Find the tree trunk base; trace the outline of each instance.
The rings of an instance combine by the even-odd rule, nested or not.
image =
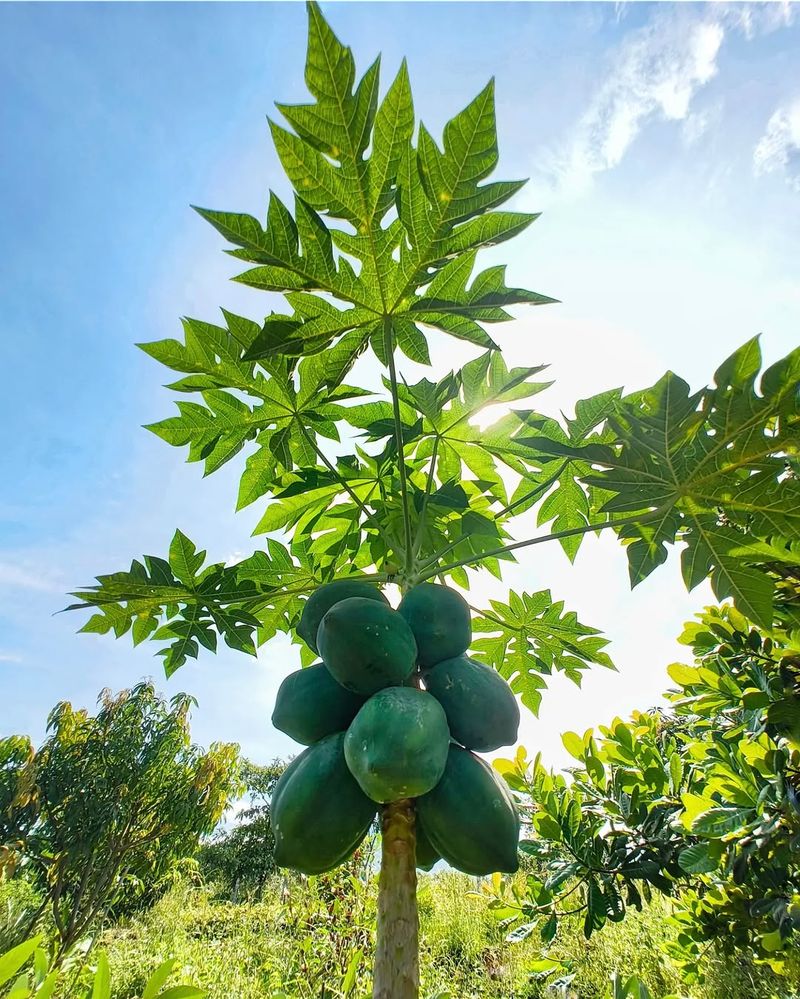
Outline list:
[[[419,991],[418,942],[419,925],[416,892],[416,863],[415,808],[412,800],[402,800],[384,806],[382,813],[382,857],[379,887],[377,926],[377,946],[374,970],[373,999],[418,999]]]

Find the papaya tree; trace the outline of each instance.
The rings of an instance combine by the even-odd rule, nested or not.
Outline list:
[[[510,307],[553,303],[545,294],[506,285],[504,266],[476,267],[477,254],[525,232],[538,216],[505,207],[525,182],[488,180],[498,161],[493,81],[446,125],[440,142],[417,121],[405,62],[382,93],[377,59],[357,80],[354,59],[312,2],[305,74],[310,103],[276,105],[284,124],[270,120],[272,140],[295,197],[291,206],[271,192],[264,224],[251,214],[196,208],[229,243],[228,253],[247,268],[234,280],[271,295],[272,311],[260,322],[223,309],[221,325],[186,317],[181,338],[142,344],[151,357],[177,372],[178,413],[149,427],[211,473],[244,452],[237,507],[263,503],[260,550],[233,565],[213,564],[178,530],[165,557],[147,556],[77,592],[77,607],[96,609],[83,630],[158,641],[167,675],[219,641],[251,655],[280,631],[298,635],[306,676],[290,679],[275,720],[309,747],[289,767],[272,801],[277,861],[314,871],[344,859],[380,812],[383,833],[374,996],[399,998],[418,995],[415,858],[441,856],[473,874],[516,867],[515,805],[475,753],[515,740],[516,724],[507,684],[527,709],[537,711],[548,674],[556,670],[576,681],[593,665],[611,666],[605,639],[545,590],[499,596],[487,609],[471,608],[454,586],[467,590],[470,569],[497,576],[521,549],[556,541],[573,560],[586,533],[613,532],[627,553],[632,585],[642,581],[679,543],[687,587],[706,579],[754,622],[769,626],[775,582],[763,566],[783,563],[800,519],[797,482],[784,473],[797,452],[798,351],[762,372],[758,341],[749,341],[718,368],[712,385],[695,390],[671,371],[651,387],[626,395],[614,388],[576,403],[574,417],[555,420],[532,409],[543,365],[508,368],[492,329],[511,318]],[[430,337],[456,337],[475,352],[462,368],[413,381],[400,367],[430,364]],[[367,364],[383,370],[379,392],[361,386]],[[500,406],[503,415],[488,427],[475,425],[484,409]],[[422,753],[418,732],[428,732],[436,752]],[[397,610],[388,603],[394,586],[403,597]],[[460,695],[445,704],[452,679]]]

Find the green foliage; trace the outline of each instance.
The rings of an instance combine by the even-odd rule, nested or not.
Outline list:
[[[674,709],[688,731],[687,751],[697,777],[693,795],[683,795],[678,821],[696,841],[693,855],[680,855],[685,866],[699,866],[700,884],[685,896],[685,911],[678,917],[688,928],[674,956],[692,972],[705,939],[720,938],[727,947],[750,947],[778,973],[785,971],[787,953],[795,946],[800,923],[800,695],[798,644],[778,626],[769,638],[750,626],[734,609],[710,607],[697,624],[689,625],[681,639],[693,648],[696,658],[694,670],[672,666],[669,673],[679,689],[671,694]]]
[[[598,739],[591,730],[582,738],[571,732],[563,736],[567,750],[578,757],[582,767],[573,769],[570,778],[548,772],[538,756],[530,763],[522,747],[514,760],[495,761],[509,785],[527,796],[531,836],[520,843],[520,849],[536,859],[538,873],[531,875],[521,894],[516,883],[500,885],[497,895],[497,911],[524,920],[517,933],[539,931],[544,942],[549,943],[557,932],[559,918],[564,911],[582,915],[584,935],[588,938],[608,921],[622,921],[628,906],[640,907],[653,886],[669,894],[674,880],[682,874],[677,856],[685,841],[670,825],[675,810],[664,799],[670,792],[670,776],[662,760],[676,752],[675,738],[665,735],[666,749],[662,749],[661,717],[637,714],[628,725],[617,719]]]
[[[36,822],[38,813],[36,800],[32,785],[31,765],[35,755],[33,746],[28,738],[23,736],[11,736],[0,739],[0,874],[13,874],[20,859],[20,849]]]
[[[203,843],[198,852],[198,862],[201,874],[233,902],[246,898],[261,899],[269,877],[275,872],[274,841],[270,817],[270,800],[276,784],[286,767],[285,761],[276,759],[271,764],[262,767],[242,759],[241,778],[246,790],[248,805],[237,814],[235,825],[217,830],[211,839]]]
[[[168,677],[190,657],[196,658],[200,646],[216,652],[218,633],[229,647],[255,655],[254,633],[259,630],[262,641],[272,636],[300,607],[299,594],[306,592],[314,576],[306,560],[293,561],[284,545],[270,539],[267,553],[258,553],[233,568],[220,563],[201,568],[206,556],[178,529],[171,541],[169,559],[146,555],[142,561],[133,560],[130,570],[98,577],[98,586],[74,593],[83,602],[66,609],[94,605],[101,611],[93,615],[81,630],[103,634],[112,631],[117,638],[132,630],[134,645],[148,639],[170,643],[157,654],[164,656],[165,671]]]
[[[52,931],[46,920],[41,918],[47,907],[47,902],[42,889],[22,872],[10,873],[7,867],[5,874],[0,880],[0,953],[10,950],[30,937],[33,929],[38,924],[39,932]]]
[[[377,886],[369,853],[331,874],[311,879],[271,878],[262,902],[236,905],[212,900],[206,889],[179,884],[159,900],[153,908],[105,931],[98,944],[108,953],[114,999],[140,999],[147,978],[165,954],[177,958],[175,974],[195,982],[213,999],[318,999],[326,987],[328,999],[366,999],[375,935],[374,927]],[[677,994],[688,999],[797,999],[798,974],[781,980],[742,954],[733,957],[719,953],[711,943],[703,959],[707,982],[684,987],[663,948],[678,937],[678,928],[668,921],[671,907],[658,896],[620,924],[613,924],[587,942],[580,932],[580,917],[566,917],[564,929],[549,950],[552,973],[542,974],[541,943],[534,935],[521,942],[509,942],[507,928],[492,916],[486,895],[474,891],[474,882],[463,875],[447,871],[422,877],[419,889],[421,928],[421,995],[428,999],[443,993],[455,999],[478,996],[482,999],[552,999],[560,993],[548,987],[557,979],[572,977],[570,988],[583,999],[605,999],[612,972],[617,969],[644,982],[654,999]],[[344,990],[349,967],[355,967],[355,983],[349,994]]]
[[[62,969],[51,966],[49,954],[41,947],[41,938],[35,937],[0,955],[0,993],[8,999],[50,999],[54,996],[68,996],[72,999],[112,999],[112,982],[108,959],[105,951],[98,951],[93,967],[77,968],[77,975],[70,968]],[[160,964],[148,979],[141,994],[141,999],[204,999],[206,992],[190,984],[166,986],[176,964],[173,958]],[[25,968],[32,961],[33,968]],[[9,991],[2,989],[5,984]]]
[[[367,854],[320,878],[272,880],[262,903],[250,905],[211,903],[203,891],[177,888],[129,925],[109,930],[100,942],[108,950],[114,979],[120,981],[119,999],[133,999],[157,953],[175,953],[183,966],[194,968],[197,981],[208,991],[209,999],[273,999],[281,995],[295,999],[366,999],[374,947],[377,880],[370,872],[374,858]],[[481,899],[465,897],[471,880],[452,872],[425,878],[420,887],[420,912],[422,927],[421,995],[427,998],[445,991],[455,997],[479,995],[488,999],[505,999],[510,994],[544,996],[538,991],[528,991],[526,962],[533,952],[504,943],[503,934]]]
[[[247,446],[251,447],[241,482],[239,506],[267,498],[257,533],[286,532],[287,546],[268,538],[267,549],[234,566],[203,566],[193,544],[176,532],[168,560],[151,557],[78,592],[78,607],[98,607],[86,629],[167,641],[164,664],[170,673],[202,647],[215,650],[217,634],[242,652],[297,624],[303,595],[322,582],[366,570],[375,581],[398,581],[404,589],[435,576],[467,586],[466,565],[481,565],[500,576],[500,562],[522,547],[558,539],[572,560],[586,532],[613,528],[627,548],[633,585],[666,559],[668,545],[682,541],[684,578],[690,589],[706,577],[758,625],[770,625],[776,581],[769,567],[790,565],[789,542],[797,535],[798,350],[760,374],[758,341],[750,340],[718,368],[713,385],[694,392],[675,373],[625,398],[614,388],[582,401],[562,423],[516,404],[548,387],[534,380],[542,366],[508,369],[485,326],[510,319],[509,306],[554,301],[536,293],[506,287],[503,266],[475,272],[477,251],[521,233],[537,216],[500,209],[522,182],[487,181],[498,161],[492,82],[445,126],[441,147],[421,122],[417,128],[405,63],[382,98],[377,59],[357,82],[353,54],[338,41],[316,4],[310,3],[306,79],[312,103],[278,106],[290,129],[271,121],[273,142],[296,197],[291,210],[272,192],[264,226],[249,214],[197,209],[235,248],[227,252],[253,266],[236,280],[285,297],[288,312],[270,314],[261,324],[223,310],[225,327],[187,318],[183,338],[143,345],[158,361],[185,375],[170,387],[201,402],[179,402],[179,414],[150,428],[213,472]],[[485,659],[496,667],[507,650],[518,690],[536,711],[545,672],[560,667],[576,681],[587,664],[610,664],[595,630],[581,625],[543,590],[532,596],[511,594],[507,606],[526,605],[520,630],[498,607]],[[427,329],[462,338],[484,351],[456,372],[410,384],[397,376],[396,348],[418,362],[428,362]],[[345,381],[368,346],[385,368],[388,399],[363,401],[369,391]],[[537,524],[553,524],[552,533],[512,541],[507,522],[534,509]],[[343,430],[364,437],[363,444],[330,458]],[[486,409],[500,404],[507,412],[488,426],[475,425]],[[509,501],[508,476],[518,483]]]
[[[619,400],[602,427],[614,440],[576,446],[558,424],[545,423],[542,437],[524,439],[556,462],[565,457],[583,459],[592,467],[580,480],[597,491],[590,510],[593,516],[637,515],[641,523],[625,523],[617,531],[627,544],[631,582],[635,585],[667,558],[667,545],[683,541],[682,572],[689,590],[709,577],[718,598],[732,597],[737,608],[759,626],[772,626],[774,581],[763,570],[764,561],[793,562],[787,547],[800,533],[800,487],[795,474],[789,474],[788,456],[797,455],[800,433],[796,385],[800,376],[800,348],[761,373],[761,351],[756,338],[736,350],[716,371],[713,386],[692,394],[688,384],[670,371],[652,388]]]
[[[120,984],[118,999],[134,999],[158,953],[174,954],[182,966],[191,968],[211,999],[317,999],[323,994],[332,999],[365,995],[362,986],[374,944],[374,883],[369,879],[374,860],[373,843],[369,838],[346,864],[331,874],[309,879],[270,878],[261,902],[234,905],[228,902],[212,902],[206,890],[181,884],[128,924],[109,929],[100,942],[109,952],[113,974]]]
[[[167,705],[148,682],[114,696],[107,690],[100,695],[98,712],[94,716],[63,701],[54,708],[48,720],[48,737],[35,752],[30,745],[13,766],[2,770],[3,794],[10,804],[3,816],[3,846],[13,869],[20,861],[43,882],[60,941],[59,961],[105,912],[122,910],[144,895],[153,892],[180,860],[194,853],[201,835],[212,831],[237,788],[237,747],[218,743],[205,753],[190,744],[188,718],[191,699],[181,693]],[[20,747],[18,736],[0,743]]]
[[[600,636],[598,630],[579,623],[574,612],[564,610],[563,601],[553,601],[549,589],[534,593],[510,594],[508,604],[491,599],[491,611],[482,612],[473,622],[474,632],[488,635],[474,642],[474,657],[495,669],[510,683],[512,689],[533,713],[537,714],[546,682],[543,677],[558,669],[575,683],[580,684],[582,672],[595,664],[614,669],[611,658],[603,650],[609,641]]]
[[[98,944],[108,955],[113,999],[141,999],[148,978],[167,954],[175,961],[173,979],[194,982],[212,999],[318,999],[324,986],[330,999],[363,999],[373,949],[376,890],[370,841],[365,841],[366,852],[332,874],[312,879],[270,877],[262,902],[234,905],[213,900],[208,890],[178,883],[152,907],[106,929]],[[487,894],[472,891],[474,883],[466,876],[446,871],[422,878],[420,885],[422,995],[429,999],[442,993],[455,997],[548,999],[559,992],[547,988],[558,978],[572,978],[571,988],[583,999],[605,999],[612,970],[625,968],[625,978],[636,975],[657,999],[676,993],[691,999],[768,999],[794,999],[799,981],[796,973],[780,982],[766,968],[754,966],[742,952],[733,957],[719,953],[712,942],[703,959],[706,983],[684,988],[663,949],[679,936],[679,928],[669,921],[670,907],[658,895],[639,912],[585,941],[579,931],[579,916],[565,916],[564,928],[543,959],[536,935],[519,942],[507,942],[508,929],[492,915]],[[89,961],[79,979],[82,987],[91,981],[94,961]],[[345,991],[347,971],[355,968],[355,984],[349,993]],[[81,992],[69,992],[57,999],[79,999]],[[69,983],[79,964],[69,968]]]
[[[168,561],[151,557],[78,592],[79,605],[100,608],[86,628],[165,640],[165,667],[171,672],[202,646],[214,651],[217,633],[242,652],[297,623],[303,593],[334,577],[375,568],[374,578],[408,583],[439,574],[466,585],[464,565],[481,563],[497,575],[514,548],[556,536],[573,558],[584,532],[613,525],[636,553],[648,548],[650,568],[659,560],[666,523],[680,516],[705,538],[702,549],[694,534],[689,585],[713,570],[720,592],[734,579],[762,612],[770,599],[750,563],[754,557],[780,559],[780,545],[732,543],[728,525],[708,530],[708,504],[738,524],[745,512],[740,479],[752,472],[772,499],[766,508],[754,497],[747,511],[771,511],[769,535],[790,523],[794,484],[784,484],[778,456],[793,446],[795,360],[774,366],[762,379],[763,399],[753,393],[757,348],[749,343],[718,371],[716,387],[692,395],[675,375],[623,401],[615,390],[582,401],[564,427],[527,409],[513,409],[481,430],[474,423],[490,405],[512,406],[547,387],[533,380],[542,366],[508,369],[483,325],[510,319],[506,306],[551,301],[540,295],[505,287],[502,267],[490,267],[471,279],[477,250],[518,234],[536,217],[497,209],[522,186],[516,182],[483,182],[497,163],[492,84],[446,126],[441,150],[421,124],[414,144],[414,114],[405,66],[380,101],[376,61],[356,86],[353,59],[311,4],[306,79],[315,102],[300,106],[278,105],[294,132],[272,123],[277,152],[296,193],[293,214],[273,193],[264,228],[250,215],[200,210],[236,248],[230,253],[255,265],[238,280],[285,295],[290,312],[270,315],[262,325],[223,310],[226,327],[186,319],[183,344],[174,339],[144,346],[152,356],[186,376],[170,387],[183,394],[199,394],[202,403],[180,402],[178,415],[151,428],[213,471],[252,442],[240,490],[239,505],[269,498],[258,532],[289,531],[288,547],[269,538],[266,549],[234,567],[203,565],[192,544],[176,533]],[[514,638],[518,684],[530,706],[537,706],[540,672],[561,667],[574,677],[586,663],[605,661],[595,631],[546,613],[550,593],[541,591],[535,638],[548,648],[542,662],[529,653],[527,633]],[[398,346],[416,361],[427,361],[426,328],[443,331],[489,349],[439,381],[399,382],[393,353]],[[343,382],[368,344],[388,370],[389,401],[361,401],[367,390]],[[554,523],[554,534],[509,544],[505,522],[537,506],[537,523]],[[319,439],[337,442],[344,425],[366,437],[355,452],[331,460]],[[709,539],[727,538],[722,560],[707,554]],[[520,482],[509,502],[507,472]],[[597,472],[604,460],[623,472]],[[691,450],[704,439],[702,458]]]
[[[779,627],[767,638],[732,607],[709,608],[681,636],[695,655],[695,665],[674,664],[668,671],[679,689],[671,693],[672,712],[635,713],[627,724],[618,718],[597,732],[564,734],[564,745],[577,761],[568,778],[548,772],[537,757],[531,765],[522,749],[514,760],[497,764],[511,787],[529,796],[532,837],[520,846],[539,860],[540,873],[531,876],[521,894],[516,884],[500,884],[495,902],[497,913],[525,921],[523,933],[538,929],[546,943],[554,936],[563,907],[579,899],[587,937],[610,920],[622,919],[628,905],[640,906],[652,888],[679,898],[679,935],[669,950],[690,982],[700,974],[698,959],[708,940],[718,940],[721,948],[749,948],[778,973],[786,969],[786,955],[800,926],[800,749],[797,726],[800,716],[797,648]]]

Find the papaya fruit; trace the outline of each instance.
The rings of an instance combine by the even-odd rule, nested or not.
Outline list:
[[[386,604],[368,598],[350,597],[337,602],[323,616],[317,634],[319,651],[325,664],[336,681],[349,690],[361,695],[370,696],[385,687],[402,684],[414,670],[417,652],[414,636],[403,617]]]
[[[388,606],[388,600],[378,588],[368,582],[355,578],[337,580],[322,585],[315,590],[304,604],[299,623],[296,630],[298,634],[314,652],[318,654],[317,641],[317,631],[323,616],[337,601],[356,596],[381,602]]]
[[[301,744],[308,746],[333,733],[345,731],[364,703],[365,699],[339,685],[324,664],[320,663],[290,673],[279,686],[272,718],[273,726]]]
[[[344,752],[348,767],[365,794],[378,803],[387,803],[424,794],[436,785],[442,776],[447,761],[450,737],[444,710],[438,701],[429,694],[414,687],[387,687],[370,697],[356,715],[345,735]]]
[[[472,635],[469,605],[456,591],[441,584],[420,583],[406,593],[397,609],[408,624],[417,642],[419,664],[425,668],[432,666],[441,661],[460,655],[469,647]]]
[[[278,781],[271,800],[270,817],[275,843],[275,861],[278,866],[291,868],[306,874],[318,874],[334,868],[353,853],[365,836],[376,814],[376,805],[363,793],[347,767],[343,752],[344,732],[325,737],[299,755],[290,765]]]
[[[416,826],[416,857],[415,862],[417,868],[426,871],[430,871],[437,861],[441,859],[439,854],[434,848],[425,834],[418,820]]]
[[[452,738],[466,748],[479,752],[487,752],[516,743],[520,717],[519,706],[510,686],[497,671],[464,655],[438,663],[424,674],[425,689],[443,705]]]
[[[292,772],[297,769],[297,766],[303,755],[303,752],[290,761],[283,773],[274,786],[270,800],[270,814],[272,814],[277,806],[280,794],[289,781]]]
[[[514,873],[518,868],[519,820],[514,803],[508,790],[495,776],[489,765],[466,749],[451,744],[444,774],[438,784],[426,794],[418,798],[416,803],[418,824],[433,847],[450,865],[468,874],[479,876],[497,872]]]

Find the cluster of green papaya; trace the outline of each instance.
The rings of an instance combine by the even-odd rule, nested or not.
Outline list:
[[[351,855],[367,833],[379,805],[410,798],[416,800],[417,866],[428,870],[439,858],[472,875],[516,871],[519,822],[512,797],[490,767],[472,751],[487,752],[516,742],[520,710],[510,687],[497,672],[465,655],[472,639],[469,607],[457,592],[443,585],[422,583],[408,591],[395,611],[380,590],[363,580],[339,580],[319,587],[306,602],[296,632],[323,661],[288,675],[279,689],[272,719],[274,726],[308,748],[292,761],[275,788],[271,809],[277,863],[312,875],[331,869]]]

